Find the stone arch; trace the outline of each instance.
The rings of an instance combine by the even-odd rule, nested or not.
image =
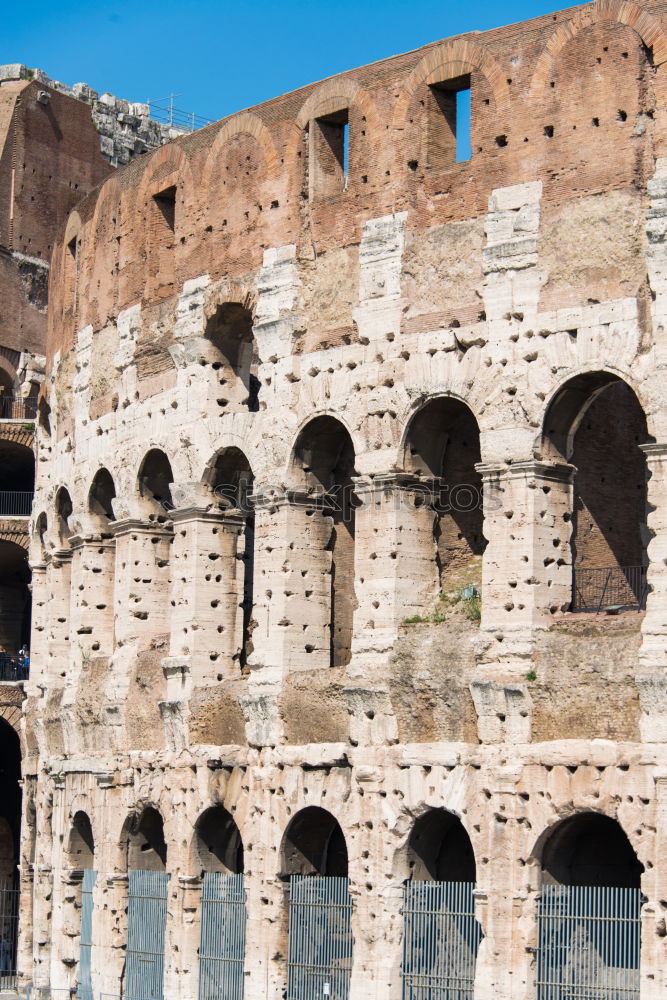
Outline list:
[[[392,131],[405,128],[410,104],[415,92],[419,87],[477,72],[481,73],[487,81],[493,95],[498,115],[504,115],[509,109],[510,93],[506,78],[506,74],[487,49],[472,39],[462,39],[445,42],[429,50],[417,64],[405,81],[394,111],[392,126]]]
[[[101,467],[96,473],[92,481],[88,494],[88,510],[105,525],[114,520],[113,501],[116,496],[116,489],[112,475],[106,467]]]
[[[541,864],[542,884],[580,885],[599,886],[605,885],[622,888],[639,887],[644,869],[630,840],[618,819],[597,811],[580,810],[565,818],[559,820],[542,832],[533,849],[532,856]]]
[[[0,718],[4,720],[14,731],[17,736],[20,740],[21,730],[22,711],[19,706],[0,705]]]
[[[61,547],[67,544],[67,540],[72,533],[72,529],[69,522],[73,512],[73,505],[70,492],[66,486],[62,485],[56,491],[54,504],[55,522],[57,533],[58,541]]]
[[[348,872],[348,854],[345,836],[339,823],[335,816],[327,810],[318,806],[309,806],[302,809],[293,816],[285,831],[281,846],[281,867],[283,876],[300,875],[313,875],[347,877]]]
[[[530,89],[532,101],[539,99],[540,93],[547,84],[560,51],[585,28],[604,21],[625,25],[636,31],[643,43],[652,53],[653,65],[658,66],[667,61],[667,37],[658,19],[643,7],[628,0],[596,0],[569,20],[565,21],[557,27],[547,41],[534,69]]]
[[[364,442],[361,438],[359,430],[351,427],[346,415],[332,408],[321,407],[314,410],[301,419],[295,430],[293,439],[295,444],[304,430],[315,420],[321,418],[329,418],[339,424],[350,437],[356,455],[363,454],[364,450]],[[288,454],[285,472],[286,482],[290,485],[298,486],[303,484],[297,474],[295,478],[295,445],[293,445]]]
[[[251,112],[244,112],[226,120],[215,137],[206,158],[202,173],[202,190],[211,192],[211,183],[213,171],[227,144],[235,137],[242,134],[247,135],[256,141],[262,150],[268,174],[272,175],[278,171],[278,153],[271,133],[263,121],[258,115]]]
[[[476,865],[474,851],[470,837],[459,816],[443,808],[429,808],[415,820],[406,847],[406,860],[409,877],[415,880],[425,881],[476,882]]]
[[[143,506],[150,514],[151,518],[165,519],[173,506],[171,487],[174,481],[172,465],[166,453],[159,448],[151,448],[145,455],[141,462],[137,476],[137,491]]]
[[[204,338],[207,350],[202,362],[209,363],[216,374],[220,387],[217,402],[223,412],[244,409],[254,412],[259,411],[259,397],[261,386],[258,376],[259,360],[257,342],[254,333],[254,314],[247,296],[239,300],[225,299],[214,308],[207,310]]]
[[[217,872],[227,874],[241,874],[244,870],[244,851],[241,833],[233,816],[221,803],[207,808],[198,818],[195,824],[194,835],[192,845],[193,871]]]
[[[296,118],[296,124],[301,131],[311,119],[321,117],[339,109],[341,105],[345,106],[356,105],[367,120],[371,130],[376,131],[378,124],[377,109],[369,94],[365,91],[359,83],[351,77],[337,78],[326,81],[312,91],[303,103]]]
[[[161,813],[153,804],[145,804],[144,806],[133,811],[125,821],[121,835],[121,849],[126,857],[127,869],[165,871],[167,860],[167,847],[164,834],[164,821]]]
[[[76,869],[92,868],[94,863],[95,843],[90,818],[85,810],[77,810],[72,817],[67,848],[68,859],[70,867]]]

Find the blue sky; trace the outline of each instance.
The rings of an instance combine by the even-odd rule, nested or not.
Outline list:
[[[431,2],[424,0],[332,0],[331,4],[293,0],[251,2],[219,0],[135,0],[88,2],[62,0],[56,3],[4,4],[1,63],[19,62],[44,69],[49,75],[66,83],[86,82],[96,89],[139,101],[177,94],[176,105],[213,120],[327,76],[418,47],[434,40],[474,29],[483,30],[557,10],[556,0],[509,0],[504,4],[483,0],[466,3]]]

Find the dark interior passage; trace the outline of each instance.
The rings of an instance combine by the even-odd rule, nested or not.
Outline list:
[[[443,809],[432,809],[419,818],[415,823],[409,843],[408,854],[408,862],[412,879],[419,881],[476,882],[476,867],[473,849],[468,835],[459,818]]]
[[[215,806],[205,811],[196,823],[196,847],[201,870],[205,872],[218,872],[228,874],[242,874],[244,869],[244,861],[243,846],[239,830],[231,814],[222,806]]]
[[[313,806],[305,808],[295,815],[288,826],[283,842],[283,869],[285,875],[312,875],[348,877],[348,859],[345,838],[338,822],[332,814],[322,808]]]
[[[572,817],[557,826],[546,843],[542,856],[543,879],[545,883],[579,886],[607,886],[623,888],[639,888],[643,869],[625,833],[618,823],[611,818],[595,813],[583,813]]]

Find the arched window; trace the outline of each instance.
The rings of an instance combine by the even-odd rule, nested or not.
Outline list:
[[[246,913],[243,876],[243,846],[240,833],[232,816],[223,806],[215,806],[205,811],[197,822],[195,829],[195,847],[198,863],[203,870],[200,929],[199,970],[199,1000],[212,1000],[219,996],[243,998]]]
[[[102,468],[95,474],[89,493],[89,511],[98,518],[103,526],[114,520],[113,506],[112,502],[116,495],[115,485],[112,477],[106,468]]]
[[[150,520],[162,521],[167,519],[169,512],[174,507],[171,491],[171,486],[174,480],[170,462],[165,453],[158,449],[152,449],[147,454],[142,462],[138,478],[139,492]]]
[[[82,811],[78,811],[73,818],[68,845],[68,855],[70,867],[76,869],[92,868],[94,861],[94,840],[90,820],[87,814]]]
[[[73,505],[69,492],[65,487],[61,487],[56,494],[55,506],[56,522],[60,546],[65,547],[72,532],[70,525],[70,518],[73,512]]]
[[[317,995],[325,978],[330,984],[330,996],[342,1000],[347,1000],[349,992],[353,944],[351,926],[351,900],[349,892],[347,846],[341,827],[333,815],[324,809],[315,806],[303,809],[293,817],[284,835],[282,854],[284,874],[290,878],[288,962],[288,996],[295,997]]]
[[[128,869],[159,871],[166,871],[167,851],[164,835],[163,821],[159,812],[151,807],[147,807],[139,816],[134,818],[130,826],[128,841]]]
[[[470,839],[460,820],[443,809],[431,809],[416,821],[408,845],[408,864],[410,875],[404,890],[404,925],[402,970],[405,1000],[420,1000],[424,982],[428,983],[435,995],[473,996],[474,991],[476,964],[482,933],[474,914],[475,860]]]
[[[260,383],[257,376],[259,360],[253,332],[253,318],[249,308],[237,302],[227,302],[218,306],[207,322],[204,334],[206,340],[212,345],[211,364],[217,376],[219,387],[217,402],[222,413],[242,409],[254,412],[259,411],[259,399]]]
[[[404,461],[405,471],[413,473],[433,491],[434,522],[433,537],[434,576],[437,587],[448,590],[481,583],[481,560],[486,544],[483,531],[482,482],[475,465],[480,462],[480,437],[477,421],[470,409],[462,402],[452,397],[441,397],[428,401],[413,417],[407,431]]]
[[[616,1000],[617,996],[639,997],[641,929],[641,876],[643,868],[621,827],[611,818],[595,813],[580,813],[557,825],[542,848],[542,887],[538,916],[537,999],[546,1000],[556,993],[562,995],[596,996],[596,1000]]]
[[[330,651],[329,661],[331,666],[344,666],[350,661],[354,610],[356,606],[354,562],[355,558],[355,498],[353,492],[353,477],[355,473],[355,452],[349,433],[340,422],[330,416],[320,416],[311,421],[300,433],[294,449],[293,466],[296,481],[313,501],[319,503],[323,514],[331,519],[331,531],[322,556],[323,570],[329,581],[324,598],[328,606],[329,641]]]
[[[576,377],[565,384],[551,402],[544,422],[542,448],[544,457],[571,464],[573,468],[573,498],[571,514],[570,551],[573,570],[572,610],[597,610],[611,606],[644,607],[646,600],[646,460],[640,446],[649,440],[644,413],[634,393],[625,382],[605,372],[595,372]]]

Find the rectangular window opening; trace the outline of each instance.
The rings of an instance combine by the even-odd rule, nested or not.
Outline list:
[[[176,187],[173,186],[153,196],[153,199],[161,215],[169,229],[174,233],[175,227],[176,197]]]
[[[471,79],[469,74],[455,79],[432,85],[428,88],[430,95],[428,110],[428,166],[437,169],[449,167],[455,163],[469,161],[472,155],[471,134]]]
[[[313,176],[316,194],[323,196],[332,196],[347,188],[349,161],[350,135],[348,109],[341,110],[315,120],[311,141]]]

